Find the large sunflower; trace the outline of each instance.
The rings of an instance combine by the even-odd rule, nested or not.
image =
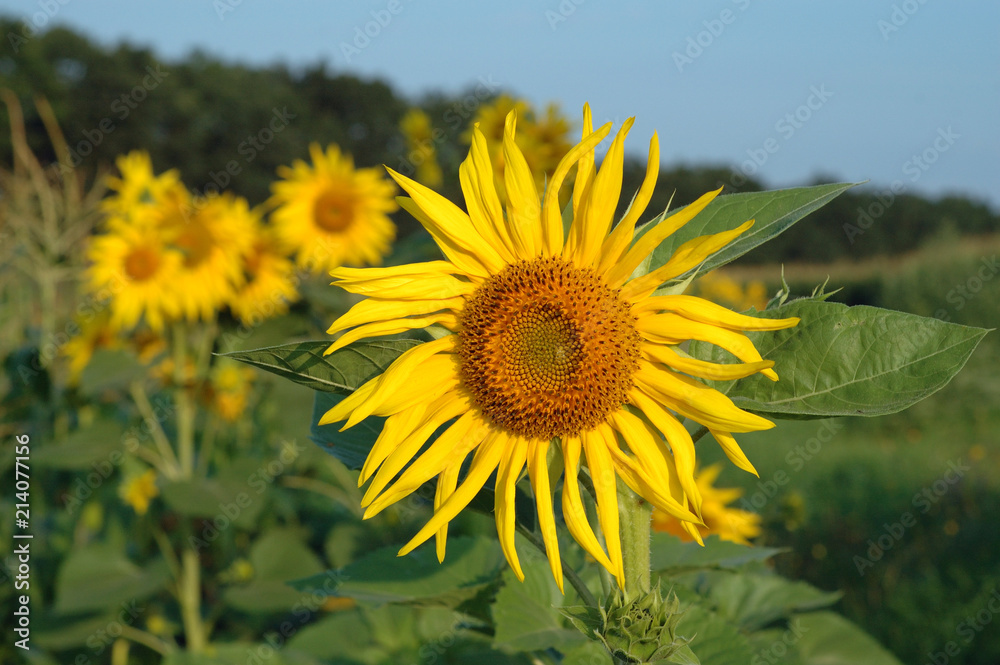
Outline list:
[[[277,171],[283,180],[272,184],[271,205],[277,206],[272,221],[281,240],[296,251],[298,267],[317,273],[344,265],[377,265],[388,252],[395,235],[395,227],[387,215],[398,208],[393,199],[395,188],[374,168],[355,169],[351,157],[342,153],[337,145],[330,145],[325,152],[315,143],[309,147],[313,166],[296,159],[291,168],[283,166]]]
[[[562,585],[549,465],[563,466],[562,515],[572,536],[623,584],[624,574],[619,533],[618,479],[651,504],[680,519],[700,523],[701,498],[694,478],[695,454],[692,438],[678,418],[685,417],[706,426],[737,466],[754,470],[731,434],[773,428],[770,421],[739,409],[725,396],[697,379],[733,379],[759,372],[778,379],[741,330],[776,330],[796,325],[797,319],[760,319],[740,315],[701,299],[682,295],[652,295],[660,285],[689,271],[749,228],[752,220],[733,230],[684,242],[665,265],[639,277],[631,277],[654,248],[708,205],[719,192],[712,192],[656,224],[633,243],[635,223],[650,201],[660,158],[656,134],[651,141],[646,177],[626,216],[611,230],[622,182],[623,144],[632,119],[618,132],[598,172],[594,165],[594,148],[610,131],[610,123],[593,132],[589,108],[585,106],[583,138],[558,164],[542,197],[515,140],[515,113],[507,116],[503,142],[506,215],[496,193],[485,137],[477,129],[460,174],[468,214],[426,187],[389,170],[410,198],[399,201],[433,236],[447,260],[375,269],[334,269],[341,288],[368,296],[333,324],[331,334],[346,330],[329,351],[360,339],[435,325],[452,333],[407,351],[379,376],[366,383],[323,416],[321,425],[347,419],[346,429],[371,414],[388,418],[362,469],[360,482],[371,481],[363,500],[368,518],[438,476],[434,515],[400,552],[405,555],[436,533],[439,558],[443,558],[448,524],[496,472],[495,514],[501,545],[516,575],[523,577],[515,547],[514,489],[525,465],[535,497],[539,524],[553,574]],[[692,359],[676,349],[687,339],[717,343],[743,363],[720,365]],[[578,480],[584,460],[596,495],[597,516],[607,549],[602,548],[586,516]],[[578,166],[572,198],[572,222],[565,234],[557,196],[573,165]],[[421,453],[430,434],[453,419],[458,419]],[[470,454],[471,460],[460,485],[460,471]],[[679,501],[670,489],[679,486]]]

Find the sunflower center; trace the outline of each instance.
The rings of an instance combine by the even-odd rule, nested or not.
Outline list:
[[[124,266],[126,274],[134,281],[145,281],[151,278],[157,271],[160,264],[160,260],[158,254],[152,249],[145,247],[136,247],[129,252],[124,261]]]
[[[639,359],[639,336],[627,303],[605,285],[594,270],[577,268],[559,258],[541,258],[510,265],[477,288],[462,311],[459,350],[463,383],[472,394],[477,405],[492,422],[518,435],[539,439],[575,434],[593,428],[625,403]]]
[[[315,200],[313,208],[313,216],[315,223],[319,228],[332,233],[341,232],[350,226],[353,220],[353,202],[349,193],[338,189],[326,189]]]

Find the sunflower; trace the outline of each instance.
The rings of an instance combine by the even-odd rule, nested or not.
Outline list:
[[[142,474],[130,476],[119,487],[119,495],[125,503],[132,507],[136,515],[145,515],[153,498],[159,495],[159,491],[156,482],[157,475],[155,470],[149,469]]]
[[[266,227],[257,221],[254,225],[253,240],[243,263],[245,279],[241,288],[235,292],[229,303],[231,311],[246,325],[256,325],[262,321],[287,312],[289,303],[294,302],[299,298],[294,264],[282,249],[271,227]]]
[[[443,181],[443,174],[437,160],[434,136],[434,130],[429,117],[424,111],[418,108],[413,108],[405,114],[400,123],[400,129],[406,139],[409,159],[415,166],[416,178],[427,186],[432,187],[439,186]]]
[[[431,190],[390,170],[391,175],[410,196],[400,204],[423,224],[442,250],[445,260],[375,269],[340,268],[331,272],[343,289],[368,296],[337,320],[328,332],[347,331],[327,350],[331,352],[359,339],[437,325],[450,333],[409,350],[323,416],[321,425],[345,420],[344,429],[372,414],[388,418],[361,471],[360,483],[371,481],[363,500],[369,518],[437,476],[434,515],[400,551],[403,556],[436,534],[438,558],[443,559],[448,525],[495,473],[495,515],[501,547],[516,575],[524,579],[515,548],[514,490],[525,466],[535,498],[538,521],[554,578],[563,585],[549,471],[563,468],[562,512],[567,528],[580,545],[624,584],[616,479],[652,505],[681,520],[700,523],[701,499],[694,476],[695,454],[692,439],[678,418],[686,417],[708,428],[736,466],[754,471],[732,434],[773,428],[771,421],[738,409],[730,399],[697,379],[735,379],[759,372],[776,381],[777,375],[740,331],[787,329],[799,320],[750,318],[689,295],[653,295],[658,286],[691,270],[747,230],[752,220],[732,230],[684,242],[664,266],[633,278],[640,265],[662,241],[704,209],[719,192],[712,192],[656,223],[633,243],[635,224],[650,199],[656,180],[660,151],[655,133],[651,141],[646,176],[626,216],[611,230],[622,182],[624,140],[634,120],[629,119],[615,138],[599,171],[594,170],[594,148],[610,131],[610,122],[593,132],[589,107],[584,108],[583,140],[559,162],[542,197],[515,140],[516,114],[507,115],[504,136],[506,215],[497,196],[485,137],[477,129],[460,175],[468,213]],[[676,348],[689,339],[718,344],[743,362],[720,365],[692,359]],[[586,516],[578,480],[584,460],[594,489],[598,520],[607,549],[602,548]],[[577,167],[572,196],[572,221],[566,234],[557,197],[572,167]],[[434,442],[422,450],[432,432],[455,419]],[[467,471],[458,485],[461,468],[470,455]],[[673,497],[672,487],[679,486],[682,501]]]
[[[241,366],[234,361],[218,363],[210,372],[209,396],[209,402],[212,409],[224,420],[231,423],[236,422],[244,413],[256,373],[249,367]]]
[[[695,471],[696,483],[702,497],[702,511],[703,525],[682,521],[660,510],[654,510],[652,516],[652,527],[654,531],[666,532],[677,536],[687,542],[695,541],[702,543],[703,537],[713,533],[723,540],[749,545],[749,539],[761,535],[761,519],[758,514],[728,506],[743,495],[742,489],[726,488],[718,488],[713,485],[722,469],[722,464],[714,464],[704,469]]]
[[[311,144],[310,149],[313,167],[298,159],[290,167],[279,167],[278,173],[284,180],[272,184],[271,205],[276,206],[272,219],[281,242],[296,250],[298,266],[315,274],[343,265],[377,265],[388,252],[395,235],[395,227],[387,215],[398,208],[393,199],[395,188],[378,170],[370,168],[355,169],[351,156],[342,154],[338,146],[330,145],[325,152],[316,144]]]
[[[108,186],[115,194],[102,201],[102,208],[109,213],[127,216],[139,205],[150,204],[162,198],[168,192],[180,185],[179,173],[175,170],[170,170],[159,175],[154,175],[150,155],[145,151],[133,151],[125,155],[120,156],[115,160],[121,177],[111,176],[107,178]]]
[[[175,284],[184,317],[190,321],[210,319],[218,308],[229,302],[244,280],[243,268],[244,256],[249,252],[252,239],[252,229],[258,221],[257,213],[250,209],[245,199],[226,193],[206,198],[197,207],[193,206],[190,195],[185,192],[158,206],[160,229],[169,242],[183,257]]]
[[[155,331],[161,331],[165,324],[179,317],[181,313],[181,296],[177,290],[177,279],[183,259],[182,255],[168,245],[156,224],[156,210],[149,206],[140,206],[133,211],[134,223],[109,224],[113,231],[93,238],[87,252],[91,264],[87,272],[87,288],[98,298],[110,297],[110,315],[109,326],[116,331],[133,328],[143,319]]]

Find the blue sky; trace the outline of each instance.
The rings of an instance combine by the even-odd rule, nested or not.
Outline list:
[[[658,129],[664,163],[733,165],[773,186],[789,186],[814,179],[869,180],[880,189],[897,182],[907,191],[936,195],[961,191],[1000,209],[1000,3],[959,0],[849,0],[830,2],[778,0],[722,0],[705,2],[564,0],[484,2],[389,0],[349,2],[234,0],[156,0],[126,3],[107,0],[0,0],[0,12],[24,19],[69,25],[108,45],[124,40],[151,47],[166,60],[180,58],[197,48],[231,62],[302,65],[325,61],[335,70],[384,79],[412,100],[433,89],[455,94],[484,80],[542,105],[554,100],[574,119],[585,101],[590,101],[597,121],[637,118],[629,143],[636,155],[647,149],[649,134]]]

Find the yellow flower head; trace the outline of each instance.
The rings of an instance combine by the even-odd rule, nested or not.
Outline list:
[[[114,330],[132,329],[143,319],[154,331],[162,330],[165,324],[179,317],[181,313],[181,298],[177,282],[183,260],[183,256],[167,244],[166,240],[155,224],[156,209],[143,205],[132,212],[136,223],[120,223],[111,225],[114,231],[96,237],[91,241],[87,254],[91,264],[87,272],[87,289],[101,301],[108,300],[111,314],[109,325]]]
[[[120,177],[111,176],[107,178],[108,187],[115,193],[102,201],[102,208],[109,213],[119,215],[129,215],[138,205],[147,205],[159,200],[181,184],[177,170],[170,170],[159,175],[154,175],[150,157],[147,151],[133,151],[125,155],[119,156],[116,161]]]
[[[342,154],[338,146],[330,145],[325,152],[316,144],[310,145],[311,166],[297,159],[291,167],[279,167],[278,173],[284,179],[273,184],[270,204],[277,207],[272,216],[276,232],[281,241],[297,253],[297,266],[316,274],[343,265],[377,265],[388,252],[395,235],[395,227],[387,215],[399,208],[394,200],[395,187],[383,177],[379,170],[370,168],[356,169],[350,156]]]
[[[220,361],[212,370],[210,377],[211,408],[224,420],[228,422],[235,422],[243,415],[252,386],[255,375],[253,370],[234,361]]]
[[[207,197],[195,207],[188,196],[160,208],[160,231],[168,239],[169,245],[181,254],[182,258],[175,286],[183,315],[188,320],[210,319],[218,309],[229,302],[244,280],[243,263],[252,243],[254,226],[259,223],[258,213],[250,209],[246,200],[228,193]]]
[[[156,482],[156,470],[149,469],[140,475],[134,476],[125,480],[119,487],[119,495],[125,503],[131,506],[137,515],[144,515],[148,510],[151,500],[160,494]]]
[[[247,325],[256,325],[265,320],[287,312],[289,304],[298,300],[298,279],[295,273],[295,266],[281,246],[272,227],[266,227],[255,219],[252,243],[243,263],[244,283],[233,295],[229,304],[234,315]]]
[[[436,187],[441,185],[443,181],[443,174],[437,160],[433,129],[429,116],[419,108],[413,108],[406,113],[400,123],[400,129],[407,142],[408,160],[415,165],[416,179],[430,187]]]
[[[323,416],[321,425],[345,420],[347,429],[371,414],[388,418],[361,471],[361,481],[370,483],[362,502],[369,518],[437,476],[435,514],[399,553],[404,555],[436,534],[439,558],[443,558],[448,525],[495,473],[495,516],[502,549],[517,576],[524,578],[515,548],[515,487],[525,466],[536,501],[539,524],[553,574],[561,587],[562,576],[549,471],[553,455],[563,469],[562,515],[573,538],[623,584],[624,574],[619,530],[618,479],[651,504],[684,521],[701,523],[702,501],[694,476],[695,445],[679,418],[687,417],[707,427],[735,465],[754,471],[732,434],[773,428],[771,421],[738,409],[730,399],[698,379],[735,379],[759,372],[776,381],[777,375],[741,331],[787,329],[799,320],[751,318],[690,295],[652,295],[660,285],[691,270],[746,231],[751,225],[685,242],[665,265],[634,279],[633,273],[662,241],[701,212],[719,193],[711,192],[654,225],[633,243],[635,225],[653,193],[659,162],[658,138],[653,134],[645,179],[626,216],[611,230],[621,189],[625,138],[634,121],[629,119],[615,137],[599,170],[595,168],[594,147],[610,133],[610,122],[594,132],[589,107],[584,108],[583,139],[558,163],[542,196],[515,140],[516,114],[507,115],[502,148],[505,158],[506,210],[498,197],[485,136],[475,129],[470,154],[460,168],[467,212],[426,187],[389,170],[410,197],[400,202],[435,239],[446,260],[374,269],[339,268],[332,273],[343,289],[368,296],[334,323],[329,333],[345,332],[328,350],[333,351],[356,340],[436,325],[453,333],[409,350]],[[731,352],[740,364],[716,364],[692,359],[676,349],[687,340],[709,341]],[[585,514],[578,477],[585,462],[596,496],[597,516],[607,548],[601,546]],[[565,234],[558,194],[575,165],[571,225]],[[430,434],[453,419],[457,420],[422,452]],[[460,479],[461,467],[471,455],[466,474]]]
[[[703,525],[677,519],[661,510],[655,509],[652,516],[652,530],[670,533],[688,542],[693,541],[703,543],[703,538],[711,534],[717,535],[723,540],[749,545],[749,539],[761,534],[761,518],[757,513],[729,507],[729,505],[744,495],[741,489],[717,488],[714,483],[722,469],[721,464],[715,464],[695,473],[697,486],[702,496],[702,511]]]

